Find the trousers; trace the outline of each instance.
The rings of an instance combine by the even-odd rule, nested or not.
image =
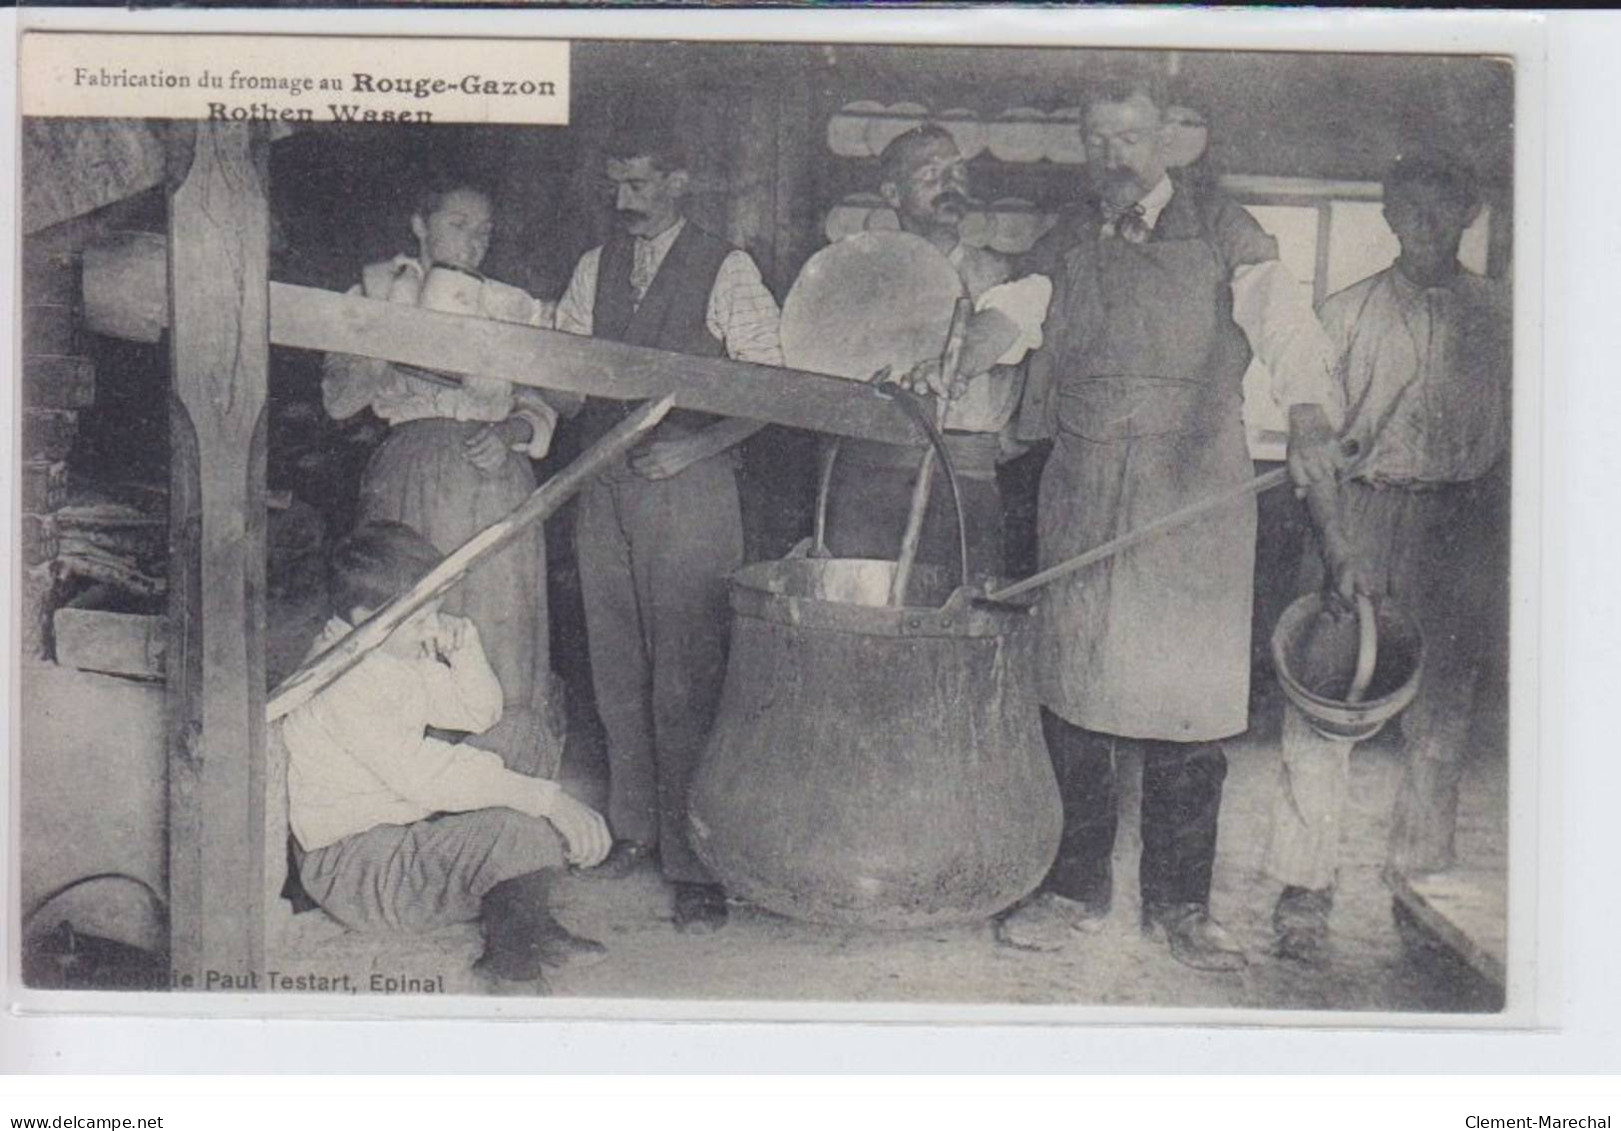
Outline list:
[[[305,854],[299,869],[300,880],[309,897],[350,930],[418,933],[479,919],[483,895],[501,882],[534,872],[564,867],[564,841],[549,822],[506,808],[492,808],[437,816],[405,825],[380,825]]]
[[[1417,490],[1349,482],[1342,492],[1340,527],[1377,587],[1418,623],[1425,647],[1422,676],[1414,701],[1398,721],[1406,764],[1396,803],[1386,861],[1400,872],[1441,870],[1453,863],[1459,784],[1477,724],[1489,723],[1485,690],[1498,685],[1507,651],[1507,483],[1493,475],[1482,481]],[[1290,704],[1284,719],[1281,769],[1264,869],[1282,884],[1321,890],[1335,886],[1347,802],[1350,753],[1355,743],[1318,734]],[[1302,567],[1302,592],[1321,585],[1322,567],[1316,549],[1308,548]]]
[[[742,564],[743,548],[738,491],[729,455],[702,460],[670,479],[651,481],[621,469],[595,479],[581,495],[576,540],[594,691],[607,737],[610,778],[608,820],[615,837],[658,846],[664,876],[678,882],[711,882],[710,874],[689,848],[686,792],[714,719],[724,679],[729,623],[727,577]]]
[[[1193,904],[1208,906],[1218,830],[1218,820],[1227,761],[1219,742],[1188,743],[1120,738],[1085,730],[1042,708],[1043,730],[1059,786],[1065,816],[1059,851],[1043,887],[1068,898],[1107,905],[1112,897],[1112,857],[1118,822],[1117,754],[1124,744],[1133,744],[1142,754],[1140,893],[1145,915],[1162,908]]]

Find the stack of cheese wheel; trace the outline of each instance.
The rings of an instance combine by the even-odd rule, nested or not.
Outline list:
[[[987,126],[987,146],[993,155],[1003,161],[1017,163],[1031,163],[1041,160],[1046,150],[1049,120],[1046,114],[1035,108],[1022,107],[1006,110]]]
[[[867,120],[867,151],[872,156],[881,155],[890,142],[928,119],[928,109],[920,103],[898,102]]]
[[[987,126],[974,111],[964,108],[943,111],[935,118],[935,123],[950,133],[962,157],[971,160],[985,150],[987,139]]]
[[[1081,164],[1085,162],[1085,153],[1081,124],[1081,113],[1079,108],[1061,108],[1050,115],[1051,123],[1047,136],[1046,158],[1056,164]]]
[[[830,210],[824,222],[824,233],[831,244],[859,232],[899,230],[899,218],[877,193],[858,193],[847,196]]]
[[[871,155],[868,145],[867,129],[874,116],[882,113],[885,109],[881,103],[868,101],[857,101],[846,105],[829,119],[827,130],[828,148],[836,155],[844,157],[863,157]]]

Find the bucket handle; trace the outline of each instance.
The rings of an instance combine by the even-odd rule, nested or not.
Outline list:
[[[944,469],[952,502],[958,538],[959,589],[969,586],[969,565],[966,524],[959,479],[940,430],[922,409],[906,396],[899,397],[876,386],[874,394],[888,400],[894,400],[920,427],[933,447],[940,465]],[[812,539],[807,555],[814,558],[826,558],[832,555],[825,542],[827,508],[833,469],[842,445],[841,438],[835,438],[827,445],[822,463]]]

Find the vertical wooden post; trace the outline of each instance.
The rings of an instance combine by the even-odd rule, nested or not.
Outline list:
[[[172,370],[171,590],[169,654],[171,959],[177,975],[190,975],[198,988],[257,988],[265,958],[265,899],[282,857],[267,854],[264,700],[265,425],[268,355],[268,266],[267,139],[260,126],[242,124],[175,125],[169,195],[169,275]],[[220,987],[219,975],[241,980]]]
[[[808,72],[802,67],[795,67],[777,86],[775,136],[776,164],[773,198],[773,250],[770,280],[784,297],[804,264],[822,242],[821,214],[814,171],[823,166],[825,127]]]

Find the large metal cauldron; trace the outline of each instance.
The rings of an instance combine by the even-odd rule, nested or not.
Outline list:
[[[718,720],[689,795],[692,844],[727,889],[769,910],[807,921],[881,928],[908,928],[981,920],[1013,904],[1038,885],[1056,854],[1062,821],[1056,783],[1041,732],[1032,679],[1033,628],[1026,610],[972,604],[963,592],[951,597],[943,578],[919,565],[907,598],[918,607],[885,605],[896,563],[880,560],[793,558],[746,567],[733,578],[734,623],[728,671]]]

